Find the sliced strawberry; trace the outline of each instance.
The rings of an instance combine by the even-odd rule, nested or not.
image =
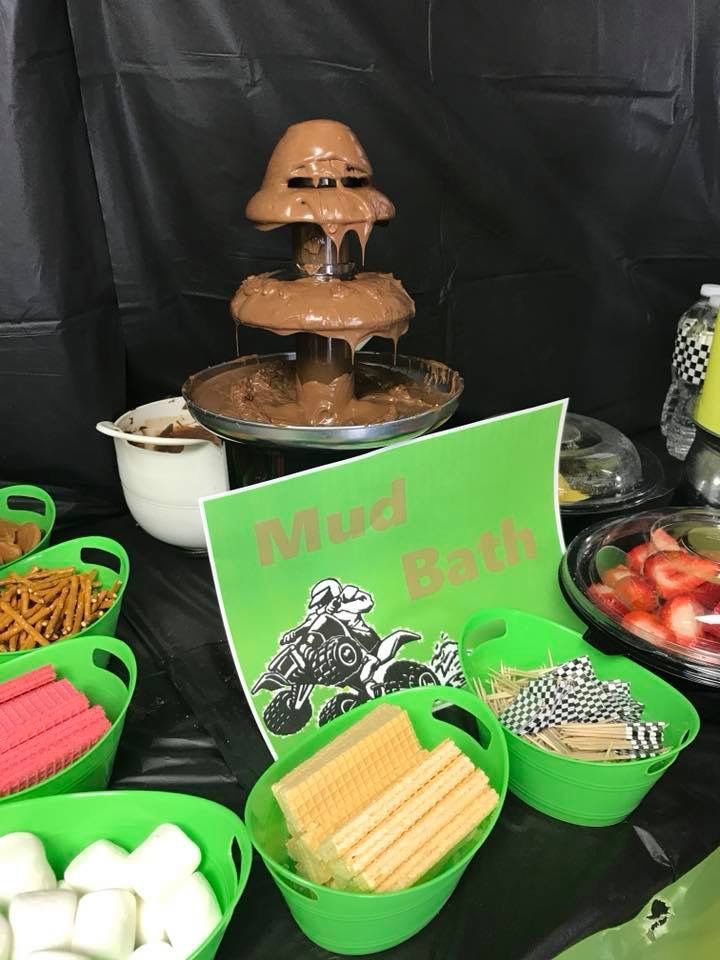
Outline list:
[[[628,565],[631,571],[639,575],[643,574],[643,567],[645,562],[649,556],[657,552],[657,547],[651,542],[638,545],[630,550],[627,555],[628,559]]]
[[[626,614],[622,621],[622,626],[630,632],[654,644],[664,646],[672,642],[672,634],[661,622],[657,617],[648,612],[636,610]]]
[[[667,552],[678,551],[683,549],[676,539],[662,529],[658,529],[652,532],[651,537],[653,543],[657,551]]]
[[[696,618],[704,614],[704,608],[689,595],[681,595],[673,598],[664,605],[660,615],[662,623],[672,632],[679,643],[690,646],[694,646],[703,633],[703,624]]]
[[[617,595],[624,604],[631,609],[652,612],[658,608],[658,597],[653,585],[642,577],[631,574],[620,581],[615,588]]]
[[[718,566],[709,560],[680,551],[654,553],[646,561],[643,568],[644,576],[652,581],[661,595],[667,599],[690,593],[705,582],[714,580],[719,571]]]
[[[631,570],[626,566],[621,564],[606,570],[601,574],[601,578],[604,584],[614,588],[623,579],[631,575]]]
[[[718,623],[716,624],[703,623],[703,632],[705,636],[713,641],[720,641],[720,602],[719,602],[711,607],[708,606],[705,608],[710,610],[712,615],[718,616]],[[697,598],[697,591],[692,595]]]
[[[620,621],[627,612],[627,608],[611,587],[603,584],[592,584],[587,591],[587,595],[595,605],[599,609],[608,616]]]
[[[715,609],[720,603],[720,582],[704,582],[692,591],[693,598],[707,609],[716,612]]]

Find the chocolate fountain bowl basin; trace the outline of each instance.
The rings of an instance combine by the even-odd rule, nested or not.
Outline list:
[[[356,356],[356,366],[402,374],[419,385],[431,387],[445,398],[441,403],[411,416],[365,425],[340,425],[294,426],[237,419],[200,406],[193,398],[194,391],[202,384],[221,374],[237,371],[240,376],[246,376],[251,370],[271,361],[295,362],[295,353],[278,353],[259,356],[251,355],[208,368],[188,378],[182,389],[182,394],[193,417],[207,429],[224,439],[244,443],[254,443],[279,448],[296,448],[322,450],[368,450],[419,437],[443,425],[456,411],[464,386],[461,375],[438,361],[392,354],[361,351]]]

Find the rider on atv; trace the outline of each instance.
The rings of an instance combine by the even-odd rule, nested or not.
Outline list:
[[[383,637],[363,619],[375,604],[372,595],[354,585],[343,586],[335,577],[317,582],[312,588],[305,617],[300,624],[282,635],[278,652],[252,687],[253,694],[266,689],[274,694],[262,713],[267,728],[276,735],[289,735],[303,728],[313,714],[312,692],[318,686],[336,687],[337,692],[323,704],[317,721],[321,725],[361,703],[397,689],[438,683],[431,665],[412,660],[396,659],[397,652],[405,644],[423,639],[421,634],[405,629],[397,629]]]
[[[336,579],[332,578],[318,582],[312,589],[306,617],[301,624],[284,634],[279,642],[283,645],[306,638],[313,628],[317,628],[320,617],[325,614],[331,615],[345,624],[349,632],[368,653],[375,654],[380,646],[381,639],[378,633],[364,621],[363,614],[374,608],[374,601],[370,594],[352,585],[342,586]]]

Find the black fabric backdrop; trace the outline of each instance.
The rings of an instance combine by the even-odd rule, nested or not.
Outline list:
[[[417,302],[417,317],[402,346],[406,352],[444,359],[466,376],[463,416],[468,420],[569,394],[574,409],[605,418],[634,434],[656,426],[667,382],[675,321],[703,281],[720,280],[718,66],[720,8],[711,0],[363,0],[0,0],[0,482],[30,481],[52,486],[61,507],[59,537],[97,532],[121,539],[130,552],[134,569],[119,630],[140,656],[141,678],[115,771],[115,785],[193,790],[241,810],[247,791],[267,763],[228,655],[206,560],[185,556],[147,537],[122,513],[110,442],[94,433],[94,423],[145,401],[176,393],[188,373],[232,356],[236,347],[226,301],[245,274],[279,266],[289,252],[286,234],[254,232],[242,214],[274,144],[289,123],[322,115],[346,121],[356,130],[377,170],[377,182],[397,203],[398,219],[371,240],[367,266],[394,271]],[[656,892],[720,843],[718,729],[708,726],[628,822],[603,831],[581,830],[542,817],[510,797],[499,825],[440,918],[392,956],[442,960],[482,954],[497,960],[547,960],[580,936],[630,917]],[[327,957],[300,936],[258,862],[220,957]],[[272,338],[242,331],[241,351],[273,349]]]
[[[317,116],[337,117],[355,128],[376,167],[378,184],[397,202],[398,220],[371,239],[368,264],[398,274],[417,303],[417,317],[402,349],[443,359],[465,374],[464,415],[475,418],[569,394],[574,407],[634,431],[656,424],[668,378],[674,322],[702,283],[720,275],[718,71],[720,8],[711,0],[426,0],[268,0],[0,0],[2,38],[0,89],[6,122],[0,153],[0,382],[4,428],[0,476],[106,488],[114,482],[110,446],[91,431],[94,420],[176,391],[188,374],[235,352],[227,300],[245,274],[278,266],[289,253],[287,232],[258,233],[244,219],[244,205],[258,184],[271,148],[289,123]],[[242,331],[242,352],[271,348],[273,338]]]

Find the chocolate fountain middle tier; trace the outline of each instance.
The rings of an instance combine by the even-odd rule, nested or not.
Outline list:
[[[399,281],[390,274],[368,272],[358,274],[351,279],[304,277],[292,280],[284,280],[271,273],[248,277],[241,285],[232,301],[232,314],[237,322],[283,335],[307,333],[345,340],[354,351],[374,335],[392,340],[395,344],[406,331],[414,311],[414,304]]]

